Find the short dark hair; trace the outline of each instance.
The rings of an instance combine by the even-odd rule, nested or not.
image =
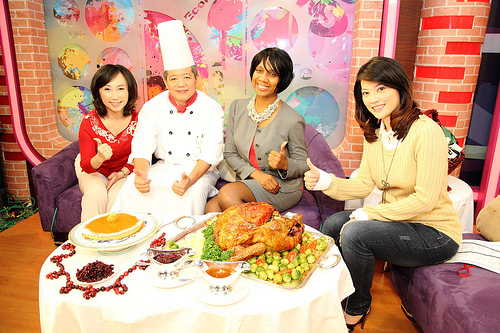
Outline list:
[[[190,65],[193,75],[194,73],[195,79],[198,75],[198,70],[196,65],[192,65],[191,67]],[[165,70],[163,74],[164,79],[167,80],[168,72],[168,70]]]
[[[400,140],[405,138],[412,123],[416,120],[421,113],[414,99],[411,82],[403,66],[397,61],[393,59],[385,57],[375,57],[371,59],[359,69],[354,87],[354,94],[356,105],[355,118],[363,131],[365,139],[369,142],[375,142],[378,138],[374,131],[379,127],[379,121],[367,108],[363,101],[361,81],[366,81],[375,82],[397,90],[399,94],[400,102],[399,110],[394,110],[390,115],[392,129]]]
[[[279,76],[279,81],[276,88],[276,93],[280,93],[286,89],[290,84],[293,79],[293,62],[287,52],[283,50],[276,47],[263,49],[259,52],[253,57],[250,68],[250,78],[252,78],[255,70],[258,65],[262,62],[266,70],[269,71],[267,67],[268,63],[271,67],[271,70],[275,72]]]
[[[99,116],[103,117],[107,114],[107,110],[100,96],[99,90],[111,81],[120,73],[123,75],[127,83],[128,96],[128,100],[123,110],[123,116],[130,116],[135,109],[135,104],[138,97],[138,90],[136,80],[130,71],[125,66],[114,64],[106,64],[98,69],[91,81],[90,89],[94,100],[93,104]]]

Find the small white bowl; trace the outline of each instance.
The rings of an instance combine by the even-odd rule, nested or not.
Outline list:
[[[202,273],[204,279],[210,286],[210,291],[216,295],[227,295],[233,290],[232,285],[235,283],[242,271],[249,270],[251,265],[244,261],[228,262],[219,262],[207,260],[199,260],[194,264]]]

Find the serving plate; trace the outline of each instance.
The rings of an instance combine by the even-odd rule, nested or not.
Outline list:
[[[154,234],[158,230],[159,224],[158,220],[150,214],[138,212],[125,212],[136,217],[139,219],[144,221],[144,225],[142,229],[133,235],[117,240],[94,240],[83,237],[83,229],[87,224],[100,217],[110,215],[108,214],[101,214],[77,225],[70,231],[69,236],[70,241],[77,246],[84,248],[98,250],[103,254],[120,254],[130,250],[137,244],[145,240]]]
[[[333,246],[335,242],[330,236],[321,233],[310,227],[305,224],[305,231],[309,231],[316,240],[324,236],[327,240],[327,247],[317,259],[315,263],[311,265],[307,275],[303,276],[301,280],[294,280],[297,282],[282,284],[278,285],[269,281],[260,280],[254,273],[242,273],[241,276],[250,279],[276,287],[283,289],[292,290],[298,289],[304,287],[307,282],[318,265],[324,269],[329,269],[335,267],[340,260],[340,255],[327,255],[330,250]],[[216,219],[219,215],[215,215],[194,225],[171,239],[173,241],[177,242],[180,240],[185,238],[188,234],[196,232],[205,227],[205,223],[211,219]]]

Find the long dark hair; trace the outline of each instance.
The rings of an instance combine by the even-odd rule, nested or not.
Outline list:
[[[292,81],[293,77],[293,63],[288,53],[285,51],[276,47],[264,49],[257,53],[252,60],[250,68],[250,78],[252,79],[255,70],[258,65],[262,62],[264,67],[267,71],[273,71],[278,75],[279,79],[276,89],[276,93],[280,93],[286,89]],[[267,69],[268,62],[271,67],[271,70]]]
[[[90,88],[94,101],[93,103],[97,113],[99,116],[103,117],[107,114],[107,110],[100,96],[99,90],[111,81],[120,73],[123,75],[127,83],[128,96],[128,100],[123,110],[123,116],[130,116],[135,109],[135,104],[138,97],[138,92],[136,80],[130,71],[125,67],[121,65],[110,64],[106,64],[97,71],[92,79]]]
[[[375,82],[397,90],[400,98],[400,105],[399,109],[393,111],[390,115],[391,123],[391,127],[400,141],[405,138],[413,122],[418,119],[421,112],[414,100],[411,84],[403,66],[394,59],[383,57],[374,57],[361,67],[358,72],[354,88],[354,94],[356,105],[355,118],[363,131],[365,139],[369,142],[375,142],[378,138],[375,131],[379,126],[379,120],[368,110],[363,101],[362,94],[361,80],[366,81]]]

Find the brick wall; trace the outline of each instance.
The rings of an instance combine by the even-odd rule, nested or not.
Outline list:
[[[424,0],[422,3],[421,22],[416,55],[414,84],[415,98],[423,110],[436,108],[439,112],[442,123],[452,131],[462,147],[468,132],[469,122],[473,104],[473,98],[481,61],[481,48],[486,30],[490,8],[489,2],[482,0]],[[458,175],[460,169],[456,169],[452,175]]]
[[[23,105],[25,122],[28,135],[33,145],[41,155],[47,158],[53,155],[69,143],[59,133],[57,129],[48,50],[43,5],[43,0],[10,0],[8,3],[10,11]],[[0,106],[0,119],[3,133],[0,137],[0,147],[2,154],[2,167],[6,191],[19,197],[29,196],[30,194],[26,161],[19,147],[15,141],[8,103]],[[0,86],[0,95],[7,96],[7,90],[5,86]],[[0,75],[4,75],[4,69],[2,65]]]
[[[360,67],[373,57],[378,56],[380,39],[382,14],[383,4],[383,0],[357,0],[356,5],[354,21],[353,43],[352,58],[350,76],[350,83],[347,116],[346,133],[343,142],[339,146],[332,150],[340,161],[346,175],[349,176],[354,170],[358,168],[361,160],[363,145],[363,135],[359,126],[354,117],[355,107],[353,92],[356,75]]]

